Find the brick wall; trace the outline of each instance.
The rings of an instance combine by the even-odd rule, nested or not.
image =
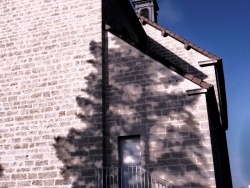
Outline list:
[[[215,89],[217,101],[219,101],[217,88],[217,84],[214,65],[212,66],[200,67],[199,63],[197,62],[203,61],[207,61],[211,60],[211,59],[196,51],[191,48],[189,51],[184,48],[184,44],[169,36],[165,37],[162,36],[160,31],[148,25],[143,26],[148,36],[148,45],[151,50],[160,53],[163,57],[167,59],[171,62],[182,68],[184,70],[196,76],[213,85]]]
[[[107,165],[112,166],[118,164],[118,136],[133,135],[137,134],[141,135],[142,156],[142,164],[144,168],[157,175],[182,187],[215,187],[213,163],[205,94],[194,96],[186,96],[186,90],[198,87],[140,52],[111,34],[108,35],[109,55],[108,62],[103,62],[102,28],[101,0],[65,0],[61,1],[53,0],[21,1],[11,0],[0,3],[0,91],[0,187],[93,187],[94,169],[102,167],[103,163],[103,146],[107,147]],[[161,50],[163,45],[172,52],[171,57],[167,56],[168,50],[161,53],[187,70],[211,83],[215,83],[214,71],[213,67],[200,68],[196,62],[208,59],[192,50],[186,51],[181,44],[168,37],[163,40],[159,32],[145,26],[147,33],[156,36],[149,42],[152,46],[151,50]],[[102,78],[107,76],[105,93],[102,92],[103,86]],[[107,136],[107,144],[102,143],[104,131]],[[101,129],[104,121],[106,125],[106,132]],[[121,18],[126,20],[125,28],[131,27],[125,18]],[[106,75],[102,75],[104,63],[106,70]],[[104,98],[106,109],[101,105]],[[136,40],[136,33],[130,33]],[[113,12],[119,16],[119,12]]]
[[[181,187],[215,187],[215,181],[208,118],[205,94],[190,96],[186,96],[186,90],[198,88],[196,85],[178,75],[164,66],[148,57],[113,35],[109,33],[108,41],[109,45],[109,68],[107,74],[109,77],[109,86],[106,91],[108,107],[107,112],[107,130],[110,134],[107,145],[107,152],[110,166],[115,166],[119,164],[118,149],[118,136],[139,135],[141,139],[142,159],[142,166],[151,172]]]
[[[101,0],[65,0],[61,1],[53,0],[30,0],[26,1],[10,0],[0,2],[0,92],[0,162],[1,168],[0,187],[66,187],[91,186],[91,180],[86,178],[93,176],[93,167],[102,167],[102,134],[100,130],[102,114],[101,107],[101,58],[102,39],[101,22]]]
[[[215,66],[200,67],[198,62],[210,60],[209,58],[192,49],[188,50],[184,49],[184,44],[180,42],[169,36],[165,37],[162,36],[160,31],[148,25],[145,25],[144,28],[148,36],[148,44],[151,50],[160,53],[164,57],[179,66],[186,71],[191,73],[213,85],[215,93],[210,93],[209,98],[214,98],[207,100],[207,108],[209,115],[209,121],[210,127],[209,129],[211,142],[212,142],[214,166],[214,170],[216,173],[216,187],[232,187],[231,175],[230,174],[230,169],[226,139],[225,130],[222,124],[224,123],[220,114],[222,109],[218,108],[220,105],[218,96],[223,94],[219,94],[217,86],[219,80],[217,80],[215,73]],[[217,104],[212,100],[217,99]],[[221,89],[225,86],[220,85]],[[223,72],[218,73],[223,75]]]

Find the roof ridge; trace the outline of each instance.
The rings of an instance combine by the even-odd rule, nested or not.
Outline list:
[[[132,46],[144,53],[153,59],[159,62],[175,72],[194,83],[202,88],[207,89],[211,88],[212,86],[212,85],[203,80],[192,74],[187,72],[181,68],[172,63],[168,60],[162,57],[155,52],[153,52],[148,49],[146,49],[142,46],[136,42],[134,41],[128,36],[123,33],[121,33],[113,28],[107,24],[105,25],[105,29],[113,34],[119,38],[130,44]]]
[[[147,24],[162,32],[162,35],[168,35],[177,40],[185,45],[185,47],[190,49],[191,48],[210,58],[216,60],[221,60],[221,58],[213,54],[198,46],[182,37],[177,34],[174,33],[168,29],[148,19],[143,16],[137,14],[137,16],[141,21],[142,25]]]

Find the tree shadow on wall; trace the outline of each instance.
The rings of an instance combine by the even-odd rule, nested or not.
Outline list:
[[[82,129],[71,129],[66,137],[59,136],[55,138],[55,147],[57,156],[64,164],[61,172],[66,181],[72,182],[72,188],[85,187],[94,187],[95,169],[103,166],[102,154],[105,153],[107,159],[105,162],[106,166],[113,167],[119,165],[118,152],[118,136],[133,135],[140,134],[143,144],[142,153],[142,166],[151,172],[164,178],[180,187],[199,187],[206,188],[208,172],[203,169],[208,169],[209,165],[204,156],[208,151],[202,144],[204,135],[199,131],[201,124],[193,117],[192,110],[197,110],[198,96],[187,97],[185,92],[172,89],[178,87],[183,83],[184,79],[160,64],[155,62],[121,40],[115,37],[110,41],[111,47],[108,52],[109,57],[105,72],[105,94],[104,103],[107,111],[103,114],[102,103],[102,71],[100,63],[102,51],[101,44],[92,41],[90,44],[90,51],[95,57],[87,62],[97,69],[86,77],[87,83],[87,88],[82,89],[84,95],[76,97],[76,101],[81,110],[76,116],[80,119],[85,127]],[[103,131],[105,134],[105,151],[103,151],[102,135]],[[106,130],[102,131],[103,119],[103,115],[105,117]]]
[[[172,63],[180,67],[187,72],[192,74],[203,80],[207,78],[207,75],[202,72],[188,62],[183,59],[166,48],[152,38],[148,36],[147,37],[147,43],[149,47],[150,45],[150,50],[154,52],[159,52],[160,56],[166,59]],[[186,58],[189,56],[192,57],[196,55],[192,53],[198,53],[196,52],[190,52],[190,53]],[[185,49],[188,51],[191,49]],[[183,47],[184,49],[184,44]],[[192,63],[194,63],[193,61]]]
[[[210,152],[203,144],[209,136],[209,132],[203,131],[202,134],[199,127],[203,126],[193,114],[197,107],[199,96],[187,96],[185,90],[179,90],[178,87],[183,87],[184,78],[181,77],[160,64],[146,57],[119,39],[114,37],[112,42],[109,43],[117,48],[109,49],[109,89],[107,93],[107,102],[109,106],[109,112],[107,116],[107,130],[110,134],[109,142],[107,143],[108,159],[110,159],[110,166],[118,164],[118,143],[117,136],[130,135],[140,134],[144,144],[143,159],[143,166],[151,172],[173,182],[181,187],[186,187],[195,185],[195,187],[206,187],[207,179],[212,173],[205,169],[210,168],[204,155]]]
[[[55,142],[54,147],[56,151],[57,157],[62,161],[64,165],[61,169],[61,173],[64,178],[66,184],[72,184],[72,188],[85,187],[94,187],[95,169],[102,167],[102,108],[101,104],[102,100],[102,88],[100,64],[99,64],[101,56],[101,45],[92,41],[90,44],[90,51],[95,55],[94,59],[88,60],[87,64],[92,64],[94,72],[90,73],[85,79],[87,80],[87,88],[82,88],[82,95],[76,97],[76,102],[81,111],[75,114],[81,120],[83,124],[83,128],[79,129],[71,128],[68,133],[66,137],[59,136],[55,138]]]

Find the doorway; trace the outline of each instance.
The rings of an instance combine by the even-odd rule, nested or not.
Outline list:
[[[139,167],[141,164],[141,150],[140,137],[139,135],[137,136],[127,136],[119,137],[119,150],[120,176],[120,187],[122,188],[135,187],[133,186],[140,187],[142,186],[140,184],[141,180],[141,168]]]

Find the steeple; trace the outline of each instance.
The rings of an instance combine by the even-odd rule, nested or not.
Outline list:
[[[145,17],[157,23],[157,14],[158,16],[157,12],[159,9],[158,5],[157,0],[132,0],[133,6],[134,4],[135,11],[136,13]]]

